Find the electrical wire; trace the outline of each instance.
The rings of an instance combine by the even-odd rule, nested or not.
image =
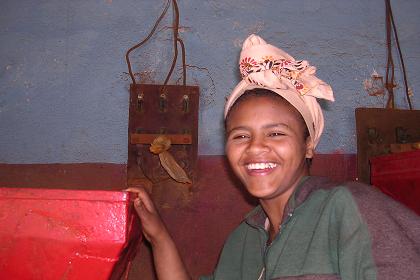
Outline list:
[[[385,0],[386,14],[386,19],[387,55],[386,78],[385,86],[389,94],[389,96],[386,107],[389,108],[394,108],[394,94],[393,90],[395,86],[394,64],[392,56],[392,44],[391,40],[392,35],[391,33],[393,30],[394,37],[396,42],[402,69],[404,81],[406,98],[409,106],[409,109],[412,110],[412,105],[408,88],[408,83],[405,65],[400,46],[397,31],[396,25],[394,20],[390,0]]]
[[[186,62],[185,51],[185,47],[183,42],[182,39],[178,38],[177,40],[179,43],[181,47],[182,53],[182,57],[183,73],[183,86],[186,86]]]
[[[413,110],[408,87],[408,82],[407,77],[404,60],[402,54],[402,53],[399,42],[396,26],[394,20],[391,5],[389,2],[389,9],[390,17],[392,24],[393,27],[395,40],[396,42],[399,55],[402,69],[403,73],[404,82],[407,101],[409,105],[410,110]],[[386,1],[390,2],[390,0],[388,0]]]
[[[178,43],[180,44],[181,48],[182,61],[183,71],[183,85],[186,86],[186,63],[185,50],[185,46],[181,38],[179,38],[179,20],[180,18],[178,5],[176,0],[172,0],[173,6],[174,17],[173,22],[173,39],[174,55],[170,69],[167,76],[165,80],[161,91],[162,91],[163,94],[165,90],[168,82],[171,76],[176,65],[177,60],[178,56]]]
[[[178,43],[180,44],[181,48],[182,61],[183,73],[183,85],[186,86],[186,61],[185,46],[182,40],[179,36],[179,10],[178,5],[176,0],[172,0],[173,11],[172,32],[173,30],[173,45],[174,53],[170,69],[164,81],[161,91],[164,92],[166,87],[175,68],[178,56]],[[133,84],[136,84],[135,77],[132,71],[131,62],[130,64],[129,54],[134,50],[141,46],[150,39],[155,32],[157,27],[166,14],[171,2],[171,0],[168,0],[165,6],[163,11],[155,23],[150,33],[145,39],[128,50],[126,54],[126,60],[130,76]]]
[[[394,65],[392,55],[391,29],[390,11],[390,4],[388,0],[385,0],[385,8],[386,32],[387,54],[386,77],[385,86],[388,92],[388,100],[386,106],[386,108],[394,108],[394,95],[393,90],[395,85],[394,80]]]
[[[174,54],[171,66],[163,85],[162,90],[163,93],[169,80],[172,74],[176,64],[178,53],[178,45],[177,38],[178,40],[179,20],[179,11],[178,6],[176,0],[172,0],[174,16],[173,23],[173,40]]]
[[[156,29],[161,21],[164,17],[170,5],[170,1],[172,0],[168,0],[165,6],[163,11],[155,23],[151,31],[146,38],[139,43],[129,49],[126,53],[126,60],[130,77],[131,77],[133,85],[134,84],[136,84],[135,77],[132,71],[131,62],[130,64],[129,54],[134,50],[138,48],[148,41],[152,36],[155,33]]]

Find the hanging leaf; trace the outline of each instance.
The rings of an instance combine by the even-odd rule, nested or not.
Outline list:
[[[159,135],[159,136],[155,138],[151,144],[151,146],[149,149],[152,153],[157,154],[159,154],[163,152],[168,150],[171,146],[171,142],[169,138],[162,135]]]
[[[162,151],[164,152],[159,153],[159,158],[162,166],[173,179],[178,182],[186,184],[191,184],[192,182],[188,177],[188,176],[181,166],[178,164],[171,154],[167,151]]]

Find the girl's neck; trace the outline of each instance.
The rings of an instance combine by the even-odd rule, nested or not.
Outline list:
[[[286,206],[290,198],[301,181],[304,177],[309,175],[309,172],[305,172],[299,179],[293,187],[289,189],[284,193],[276,197],[268,199],[260,199],[260,204],[267,216],[270,224],[268,230],[271,240],[279,233],[282,222],[283,217]]]

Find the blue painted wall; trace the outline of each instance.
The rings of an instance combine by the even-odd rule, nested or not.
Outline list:
[[[164,1],[148,0],[49,1],[1,0],[0,8],[0,163],[63,163],[96,162],[125,163],[127,156],[128,90],[130,82],[124,57],[126,50],[146,36],[164,6]],[[238,81],[237,61],[242,41],[251,33],[256,33],[285,50],[297,59],[307,59],[318,68],[318,76],[331,84],[335,92],[336,102],[325,107],[326,131],[317,150],[321,153],[341,152],[356,153],[354,111],[356,107],[384,107],[387,98],[367,96],[362,84],[364,79],[369,78],[374,68],[384,76],[386,57],[385,49],[384,0],[342,0],[233,0],[215,1],[179,0],[181,16],[181,35],[187,47],[188,83],[201,86],[199,148],[200,154],[223,154],[222,110],[225,97]],[[420,68],[420,0],[392,1],[410,84],[417,96],[413,97],[414,108],[419,108]],[[132,54],[133,67],[143,82],[162,83],[167,73],[172,56],[170,24],[172,12],[168,12],[156,35],[146,45]],[[407,108],[400,71],[397,66],[397,105],[402,108]],[[181,76],[180,63],[170,81],[174,84]]]

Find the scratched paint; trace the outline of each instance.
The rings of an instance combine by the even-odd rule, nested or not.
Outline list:
[[[0,2],[0,158],[1,163],[64,163],[97,162],[124,163],[127,159],[128,90],[130,82],[124,57],[125,51],[147,35],[164,6],[164,1],[145,0],[110,1],[54,1],[34,2],[9,0]],[[181,35],[187,48],[187,83],[200,86],[201,94],[199,129],[199,154],[204,155],[219,155],[224,153],[222,111],[225,98],[238,81],[239,75],[235,69],[242,41],[251,33],[257,33],[285,50],[297,59],[306,59],[318,68],[318,76],[331,84],[335,92],[336,100],[334,104],[323,103],[326,120],[325,134],[318,147],[318,153],[330,153],[337,151],[356,153],[354,109],[358,107],[384,107],[387,98],[367,96],[362,83],[375,69],[384,76],[386,59],[384,16],[384,2],[380,0],[365,1],[301,0],[243,0],[205,1],[179,0]],[[420,87],[419,69],[420,57],[418,50],[420,43],[420,1],[408,0],[397,3],[393,8],[410,84],[414,91],[413,105],[416,109],[420,107],[417,91]],[[162,83],[168,72],[172,56],[170,11],[150,41],[132,55],[133,68],[139,81],[151,83]],[[401,73],[397,68],[397,106],[406,108]],[[181,82],[181,64],[179,60],[170,83]]]

